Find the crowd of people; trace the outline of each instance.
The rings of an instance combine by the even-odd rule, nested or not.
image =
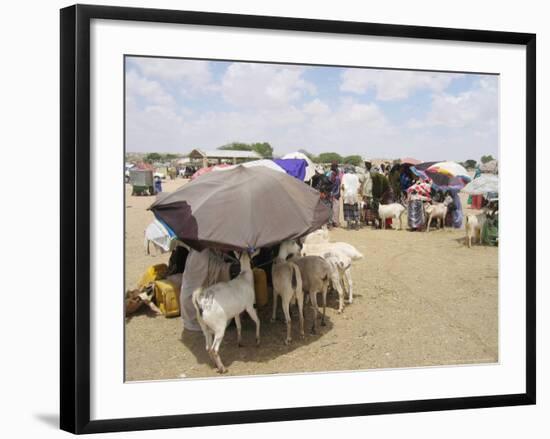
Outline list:
[[[429,202],[445,202],[448,212],[445,225],[460,228],[462,224],[463,218],[461,202],[457,190],[440,191],[434,188],[430,180],[424,181],[413,172],[410,164],[382,164],[376,167],[369,161],[364,161],[364,168],[360,168],[350,165],[339,166],[337,162],[332,163],[329,170],[325,171],[319,168],[312,180],[312,186],[320,191],[323,202],[332,209],[332,216],[329,227],[340,227],[340,198],[342,198],[344,219],[347,228],[356,230],[365,225],[381,226],[378,216],[378,209],[380,204],[400,203],[406,206],[408,211],[408,225],[411,230],[422,230],[426,225],[426,216],[424,212],[424,203]]]

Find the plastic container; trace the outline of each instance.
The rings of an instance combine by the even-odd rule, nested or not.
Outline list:
[[[482,207],[483,199],[483,195],[479,194],[481,195],[472,195],[472,206],[471,204],[472,209],[481,209]]]
[[[179,287],[167,279],[155,281],[155,300],[162,313],[167,317],[176,317],[180,315],[179,292]]]
[[[137,288],[140,289],[159,279],[161,279],[165,277],[168,271],[168,266],[163,263],[161,264],[157,264],[149,267],[143,275],[138,283]]]
[[[265,306],[268,302],[268,298],[267,277],[266,273],[263,269],[257,268],[253,268],[254,281],[255,299],[257,307],[261,307]]]

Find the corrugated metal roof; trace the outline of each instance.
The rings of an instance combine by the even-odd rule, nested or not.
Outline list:
[[[190,156],[193,152],[197,152],[204,156],[211,158],[253,158],[257,159],[262,158],[259,154],[253,151],[229,150],[215,150],[207,151],[196,149],[190,152]]]

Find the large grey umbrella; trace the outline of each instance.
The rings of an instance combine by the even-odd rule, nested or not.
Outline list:
[[[319,192],[285,173],[277,172],[265,167],[250,167],[238,166],[230,170],[208,173],[155,201],[150,208],[157,217],[168,225],[180,239],[197,250],[207,247],[233,249],[246,249],[259,248],[272,245],[284,240],[297,238],[318,228],[329,221],[331,210],[321,202]]]
[[[482,175],[474,179],[461,190],[466,193],[473,194],[482,194],[499,191],[499,180],[498,176],[491,174],[482,174]]]

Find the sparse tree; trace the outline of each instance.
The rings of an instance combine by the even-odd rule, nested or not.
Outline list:
[[[308,151],[304,149],[300,149],[297,151],[303,154],[307,157],[313,162],[317,162],[319,161],[318,157]]]
[[[154,152],[153,152],[145,155],[143,160],[147,163],[153,163],[162,160],[162,155],[158,153]]]
[[[491,155],[483,155],[480,160],[484,164],[493,160],[494,160],[493,156]]]
[[[338,163],[342,163],[343,159],[342,158],[338,153],[332,152],[327,152],[325,153],[320,153],[318,157],[318,161],[321,163],[330,163],[334,161]]]
[[[347,156],[343,158],[343,163],[348,164],[350,164],[356,166],[361,166],[361,165],[363,161],[361,156],[359,155],[350,155],[352,156]]]

